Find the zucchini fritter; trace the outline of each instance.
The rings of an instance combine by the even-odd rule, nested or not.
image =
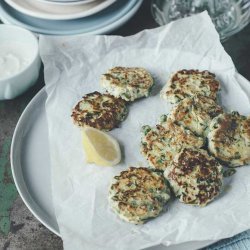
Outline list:
[[[218,90],[219,90],[220,86],[219,82],[215,78],[215,74],[208,71],[188,70],[183,69],[173,74],[164,87],[161,92],[161,97],[167,100],[173,104],[177,103],[187,97],[191,97],[198,94],[206,96],[212,99],[216,100]]]
[[[152,218],[157,217],[163,209],[163,208],[166,203],[170,198],[170,191],[166,183],[162,173],[151,170],[146,168],[140,167],[141,168],[130,167],[129,169],[120,173],[120,175],[114,177],[114,179],[110,187],[109,194],[109,202],[112,209],[120,218],[128,222],[136,224],[141,224]]]
[[[220,192],[222,186],[223,176],[223,170],[222,166],[218,163],[214,157],[209,156],[205,150],[199,149],[190,149],[185,148],[177,155],[171,165],[165,170],[164,175],[169,182],[176,196],[182,202],[187,204],[201,206],[205,206],[215,198]]]
[[[171,119],[167,118],[167,120],[158,125],[154,128],[147,126],[143,126],[143,133],[141,141],[141,153],[145,156],[149,163],[150,167],[160,170],[165,170],[172,161],[175,155],[181,151],[185,147],[194,147],[201,148],[204,144],[204,139],[195,135],[190,131],[181,126],[174,123]]]
[[[211,154],[212,154],[218,159],[232,167],[236,167],[250,163],[250,116],[246,117],[241,115],[237,112],[233,112],[230,114],[222,114],[212,120],[209,128],[208,139],[208,148]]]
[[[126,118],[128,111],[125,101],[120,98],[117,98],[109,94],[102,94],[96,91],[83,96],[82,100],[77,103],[72,112],[71,118],[73,118],[73,122],[80,127],[83,127],[87,126],[106,131],[108,131],[118,126],[118,124]]]
[[[219,114],[223,113],[223,109],[212,99],[204,96],[198,95],[200,96],[194,95],[196,96],[185,98],[175,106],[169,115],[177,124],[181,125],[195,133],[197,135],[206,137],[208,130],[209,125],[214,117],[218,116]]]
[[[106,73],[102,75],[101,80],[101,85],[111,94],[116,97],[119,97],[127,101],[134,101],[134,100],[145,96],[145,97],[149,96],[151,89],[153,85],[153,79],[149,72],[142,68],[134,67],[135,68],[121,67],[115,67],[111,69]]]

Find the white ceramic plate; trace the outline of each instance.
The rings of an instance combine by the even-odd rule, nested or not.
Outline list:
[[[48,20],[31,17],[27,15],[20,13],[10,6],[3,1],[0,1],[0,18],[4,23],[17,25],[39,34],[54,35],[62,35],[89,34],[105,34],[109,33],[115,29],[119,27],[129,20],[137,11],[141,5],[143,0],[132,0],[124,1],[118,0],[108,8],[94,15],[87,17],[79,19],[67,20]]]
[[[69,1],[60,1],[44,0],[35,0],[46,4],[52,5],[56,5],[54,4],[66,6],[69,5],[80,5],[96,1],[97,0],[86,0],[74,1],[76,0],[71,1],[67,0]]]
[[[70,20],[89,16],[99,12],[103,10],[115,2],[117,0],[99,0],[92,2],[88,3],[84,3],[76,5],[72,5],[68,4],[66,8],[65,5],[59,5],[51,2],[48,6],[48,3],[31,0],[5,0],[5,2],[18,11],[22,13],[33,17],[50,20]]]
[[[29,209],[41,223],[42,223],[50,230],[59,236],[60,234],[53,208],[52,202],[51,191],[50,170],[49,151],[48,132],[45,109],[45,103],[47,96],[44,87],[31,101],[22,114],[18,122],[13,136],[11,148],[11,164],[13,177],[18,191],[24,202]],[[168,247],[161,245],[156,247],[148,248],[148,250],[175,250],[198,249],[213,243],[213,241],[196,241]]]
[[[95,0],[36,0],[39,1],[44,1],[49,2],[47,1],[52,2],[58,2],[62,3],[73,2],[88,2],[97,1]]]

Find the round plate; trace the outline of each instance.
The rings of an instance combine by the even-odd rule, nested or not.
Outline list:
[[[18,191],[25,204],[38,220],[54,233],[60,236],[60,233],[54,212],[52,203],[51,190],[50,172],[49,149],[48,132],[45,109],[45,104],[47,96],[44,87],[31,101],[25,109],[18,122],[13,136],[11,148],[11,165],[13,177]],[[168,247],[161,245],[156,247],[148,248],[148,250],[177,250],[196,249],[201,248],[213,243],[215,241],[194,241]]]
[[[70,3],[75,2],[92,2],[97,0],[36,0],[39,1],[53,2],[62,3],[67,3],[72,2]]]
[[[68,20],[80,18],[89,16],[99,12],[106,8],[115,2],[117,0],[99,0],[89,3],[83,3],[79,5],[74,5],[68,4],[66,8],[65,5],[61,5],[50,2],[50,4],[44,2],[40,2],[32,0],[5,0],[5,2],[21,13],[34,17],[43,19],[52,20]]]
[[[128,1],[117,1],[108,8],[99,13],[92,16],[87,17],[79,19],[69,20],[64,21],[48,20],[41,19],[28,16],[21,13],[17,11],[8,5],[4,1],[0,1],[0,13],[1,19],[5,22],[20,26],[30,30],[36,33],[42,34],[53,35],[70,35],[86,33],[91,34],[103,34],[108,33],[124,24],[127,21],[134,15],[141,5],[143,0],[130,0]]]
[[[41,2],[48,4],[53,4],[62,5],[66,6],[64,5],[79,5],[88,3],[96,1],[97,0],[86,0],[74,1],[76,0],[70,1],[71,0],[64,1],[60,1],[44,0],[35,0]]]
[[[42,223],[49,229],[56,234],[59,235],[59,231],[52,204],[50,174],[50,169],[48,145],[48,130],[46,120],[45,107],[46,93],[44,88],[33,98],[22,114],[18,122],[13,136],[11,148],[11,155],[10,157],[13,177],[18,191],[25,204],[38,220]]]

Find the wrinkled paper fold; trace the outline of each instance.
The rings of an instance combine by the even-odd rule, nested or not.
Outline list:
[[[148,166],[140,151],[140,129],[143,124],[154,125],[158,122],[160,115],[169,113],[171,106],[164,100],[160,99],[159,92],[172,72],[182,69],[193,69],[208,70],[215,73],[222,86],[219,100],[226,110],[236,110],[245,115],[250,115],[250,83],[237,73],[231,59],[220,44],[219,37],[207,13],[203,13],[177,21],[165,26],[150,30],[145,30],[133,36],[128,37],[84,35],[72,37],[62,37],[40,36],[40,49],[44,67],[45,80],[48,97],[46,103],[46,111],[48,122],[52,177],[52,193],[55,211],[65,249],[100,249],[105,250],[124,249],[140,249],[160,244],[169,245],[189,241],[216,240],[232,236],[250,227],[250,166],[239,168],[234,176],[226,182],[225,191],[213,202],[203,209],[182,204],[175,200],[170,202],[162,215],[144,225],[134,225],[121,221],[110,209],[108,203],[108,188],[112,177],[129,166]],[[129,105],[129,114],[126,120],[117,128],[110,132],[119,142],[124,152],[124,159],[117,167],[99,167],[92,164],[86,164],[81,142],[81,134],[79,129],[73,125],[70,115],[73,106],[86,94],[95,90],[103,91],[99,84],[100,76],[113,66],[144,67],[153,75],[156,84],[150,97],[139,100]]]

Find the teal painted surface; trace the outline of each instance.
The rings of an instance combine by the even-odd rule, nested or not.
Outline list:
[[[4,109],[4,105],[5,106],[3,101],[0,101],[0,109]]]
[[[11,139],[7,137],[4,141],[3,146],[0,152],[0,233],[6,235],[9,233],[10,229],[10,210],[13,203],[17,197],[17,191],[13,182],[9,158]]]

